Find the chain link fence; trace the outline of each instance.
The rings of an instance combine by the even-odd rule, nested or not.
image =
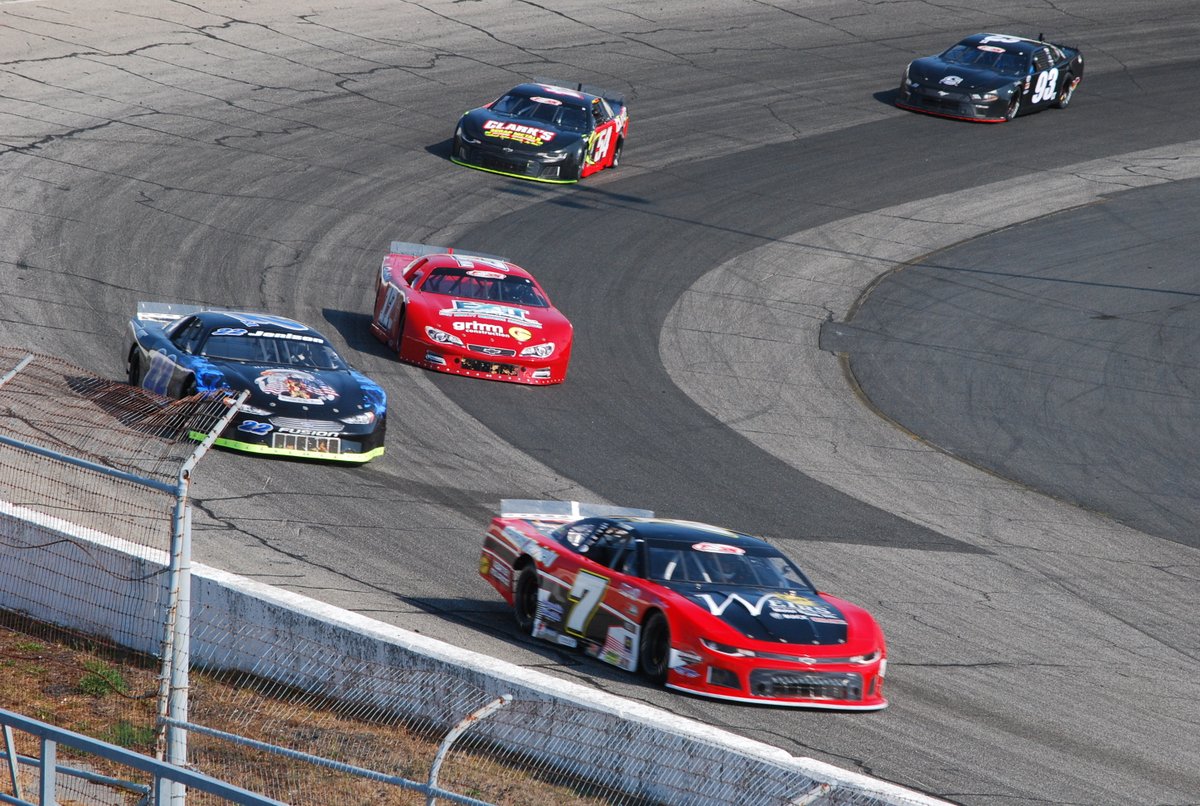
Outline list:
[[[502,804],[843,804],[854,806],[934,802],[819,776],[652,725],[504,681],[361,634],[350,633],[249,596],[222,598],[220,583],[197,577],[190,610],[188,698],[182,715],[159,706],[165,682],[164,637],[169,616],[169,553],[179,495],[170,491],[196,446],[187,433],[214,431],[229,406],[217,396],[170,400],[121,383],[96,378],[62,360],[0,348],[0,664],[38,719],[149,754],[163,751],[154,738],[164,724],[185,731],[188,767],[249,791],[289,804],[425,804],[433,801]],[[60,777],[59,803],[145,804],[150,782],[95,756],[72,761],[88,775]],[[224,803],[221,797],[188,791],[192,803]],[[0,682],[0,707],[19,698]],[[36,747],[15,745],[12,754],[34,756]],[[84,464],[65,463],[55,452],[75,457]]]

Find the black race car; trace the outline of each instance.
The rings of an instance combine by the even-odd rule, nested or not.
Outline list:
[[[130,383],[173,398],[218,391],[236,393],[246,389],[251,393],[215,444],[249,452],[357,463],[364,462],[383,454],[386,423],[386,393],[379,385],[349,366],[322,334],[298,322],[279,316],[202,308],[197,306],[142,302],[130,324],[131,343],[126,353]],[[204,434],[191,434],[194,439],[204,439]]]
[[[1083,57],[1077,48],[1043,41],[999,34],[979,33],[964,39],[939,55],[918,59],[910,63],[901,80],[896,105],[902,108],[952,118],[984,122],[1005,122],[1025,113],[1050,106],[1066,108],[1083,75]]]
[[[621,96],[579,84],[571,88],[548,83],[525,83],[515,87],[490,104],[467,112],[460,118],[454,134],[451,158],[455,163],[503,175],[552,183],[570,183],[603,169],[618,166],[629,123],[628,112]]]

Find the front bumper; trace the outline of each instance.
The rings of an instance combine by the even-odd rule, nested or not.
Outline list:
[[[569,359],[570,349],[560,350],[549,359],[534,359],[515,356],[492,356],[442,344],[436,345],[406,336],[403,340],[399,356],[400,360],[428,369],[455,375],[530,385],[551,385],[561,383],[565,380]]]
[[[383,417],[368,425],[349,425],[336,421],[311,421],[282,417],[265,417],[239,414],[214,442],[217,446],[249,453],[347,463],[363,463],[383,455],[386,426]],[[207,435],[192,431],[188,436],[197,441],[203,440]]]
[[[886,708],[888,703],[882,694],[886,659],[863,665],[814,663],[810,665],[794,663],[782,664],[756,659],[717,655],[707,652],[681,652],[674,655],[692,663],[675,662],[668,674],[667,687],[702,696],[731,701],[816,709],[869,711]]]
[[[943,117],[980,122],[1003,122],[1007,120],[1006,114],[1011,98],[1002,96],[993,102],[973,99],[969,93],[955,92],[942,89],[922,86],[911,87],[905,82],[901,82],[895,106],[905,109]]]
[[[536,181],[559,184],[576,183],[579,170],[576,161],[569,159],[548,163],[536,154],[524,153],[512,150],[506,152],[501,147],[485,144],[473,145],[456,140],[450,160],[457,164],[497,174]]]

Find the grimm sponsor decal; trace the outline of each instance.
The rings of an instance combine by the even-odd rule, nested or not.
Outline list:
[[[497,336],[503,337],[508,334],[503,326],[498,324],[483,322],[472,320],[458,321],[452,323],[452,330],[473,334]]]
[[[471,317],[501,321],[518,324],[526,328],[540,329],[542,324],[528,316],[527,311],[521,308],[477,301],[455,299],[452,303],[452,307],[439,310],[439,315],[451,317]]]
[[[311,373],[289,369],[264,370],[255,380],[255,384],[265,393],[276,397],[282,402],[303,403],[313,405],[323,405],[338,398],[338,392]]]
[[[494,120],[488,120],[483,123],[483,133],[486,137],[520,143],[537,147],[542,146],[552,141],[557,133],[537,127],[510,122],[505,122]]]

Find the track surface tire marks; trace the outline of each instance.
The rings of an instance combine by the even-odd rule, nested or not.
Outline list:
[[[59,355],[118,377],[123,325],[138,299],[237,304],[294,315],[341,337],[358,365],[387,385],[394,404],[388,457],[364,469],[326,468],[213,453],[197,479],[199,559],[437,636],[649,701],[811,755],[967,802],[1176,800],[1196,789],[1169,742],[1093,711],[1040,732],[1004,691],[991,691],[986,658],[958,679],[901,651],[928,613],[920,595],[889,605],[887,626],[896,652],[890,711],[859,717],[730,707],[666,694],[577,657],[522,643],[474,570],[480,529],[499,497],[607,498],[778,535],[818,575],[869,606],[894,564],[929,565],[929,588],[947,586],[956,566],[979,560],[974,545],[918,527],[824,489],[725,430],[681,396],[658,364],[658,330],[679,293],[718,261],[800,228],[969,183],[1046,170],[1086,157],[1188,138],[1173,101],[1189,92],[1195,65],[1163,65],[1162,47],[1195,43],[1190,4],[1162,2],[1132,14],[1115,2],[1079,15],[991,3],[968,9],[870,7],[841,2],[790,9],[716,3],[698,24],[689,8],[649,11],[640,3],[503,13],[484,3],[397,7],[365,3],[299,12],[287,3],[193,5],[148,1],[105,8],[34,2],[3,9],[3,226],[4,342]],[[437,377],[398,365],[363,335],[373,269],[388,240],[395,238],[467,245],[505,254],[535,271],[579,327],[581,345],[568,384],[556,390],[525,390]],[[635,131],[621,171],[571,189],[545,189],[449,167],[443,153],[454,114],[527,75],[582,76],[631,94]],[[961,126],[892,110],[888,94],[903,63],[971,29],[1071,30],[1091,59],[1084,90],[1069,113],[1043,113],[1004,127]],[[1127,752],[1096,752],[1088,736],[1116,735]],[[1006,656],[1020,651],[1019,633],[996,636]],[[1087,698],[1087,693],[1053,688],[1041,696]],[[1059,686],[1062,678],[1031,675],[1034,685]],[[959,700],[964,683],[981,695]],[[998,616],[987,628],[1012,629]]]

